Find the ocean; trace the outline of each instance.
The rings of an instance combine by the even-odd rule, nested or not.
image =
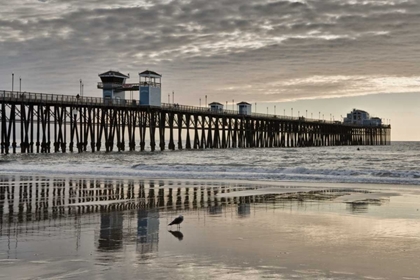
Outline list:
[[[0,173],[5,174],[26,174],[80,176],[93,176],[132,177],[150,179],[229,179],[236,180],[320,182],[387,184],[405,184],[420,185],[420,142],[393,142],[388,146],[344,146],[300,148],[216,149],[199,150],[127,152],[99,152],[44,154],[24,154],[2,155],[0,159]]]

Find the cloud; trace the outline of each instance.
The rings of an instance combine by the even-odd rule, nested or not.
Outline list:
[[[0,0],[3,9],[0,13],[0,60],[2,64],[0,71],[0,84],[8,85],[10,72],[22,73],[30,91],[45,91],[69,94],[78,88],[77,81],[84,78],[86,91],[99,97],[100,93],[95,87],[98,80],[97,74],[112,68],[133,74],[148,68],[161,72],[165,89],[181,92],[185,103],[197,94],[210,94],[215,98],[224,98],[227,93],[235,99],[274,101],[332,96],[344,96],[396,91],[414,91],[413,82],[420,71],[420,67],[416,61],[420,36],[418,32],[420,5],[417,1],[359,1],[355,0],[259,1],[226,0],[204,1],[142,1],[76,0],[34,1],[24,0],[12,4],[8,1]],[[383,78],[402,79],[394,86],[376,81]]]

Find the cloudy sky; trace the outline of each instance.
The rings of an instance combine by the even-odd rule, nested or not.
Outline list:
[[[133,0],[0,0],[0,89],[11,90],[11,72],[15,73],[15,89],[21,76],[23,91],[65,94],[77,94],[79,90],[79,79],[83,79],[85,96],[101,96],[101,91],[96,88],[98,74],[111,69],[131,74],[128,82],[138,82],[138,73],[149,68],[163,75],[163,102],[167,102],[167,95],[174,90],[176,103],[194,105],[204,104],[206,94],[209,101],[228,102],[230,109],[233,101],[249,101],[261,113],[274,113],[274,105],[278,114],[297,115],[339,119],[354,108],[360,108],[391,123],[393,140],[420,140],[420,96],[420,0],[304,0],[286,1],[264,0],[200,0],[185,1],[155,0],[151,1]]]

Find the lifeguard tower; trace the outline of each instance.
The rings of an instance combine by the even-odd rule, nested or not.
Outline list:
[[[253,106],[249,103],[245,102],[239,102],[241,103],[237,103],[238,109],[238,113],[241,115],[251,115],[251,111],[252,107],[250,106]]]
[[[140,79],[139,86],[139,91],[140,105],[157,106],[161,106],[161,75],[153,71],[147,70],[138,74]]]
[[[103,90],[103,98],[106,103],[119,102],[125,102],[125,89],[124,87],[126,79],[130,77],[121,73],[117,71],[110,70],[98,75],[102,82],[98,83],[98,88]]]

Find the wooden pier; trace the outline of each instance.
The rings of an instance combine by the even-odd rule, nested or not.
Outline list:
[[[202,149],[299,147],[357,145],[389,145],[391,140],[390,135],[391,125],[369,126],[351,125],[336,121],[329,121],[296,117],[253,113],[249,115],[243,115],[233,110],[212,111],[209,107],[197,107],[163,103],[160,107],[139,105],[137,100],[106,101],[101,98],[37,93],[0,91],[0,115],[1,153],[51,153],[111,151],[162,150]]]

